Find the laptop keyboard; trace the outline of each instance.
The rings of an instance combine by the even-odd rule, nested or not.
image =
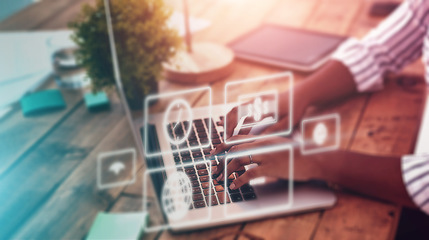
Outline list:
[[[229,186],[237,177],[244,173],[244,171],[234,173],[229,176],[227,182],[228,189],[225,191],[224,187],[225,185],[223,181],[219,182],[214,179],[210,182],[209,169],[210,165],[207,161],[211,161],[212,167],[217,165],[220,160],[220,156],[214,156],[210,157],[210,151],[223,142],[223,132],[219,132],[214,124],[214,122],[207,118],[194,120],[192,128],[187,140],[182,143],[179,146],[171,144],[172,150],[205,145],[209,143],[209,137],[212,139],[209,147],[180,151],[180,153],[173,153],[176,165],[194,163],[193,166],[179,167],[178,170],[185,172],[191,181],[193,197],[193,202],[190,207],[191,209],[196,208],[200,208],[222,204],[227,204],[233,202],[251,201],[257,198],[253,188],[248,184],[244,185],[238,189],[230,190]],[[182,122],[180,123],[171,123],[169,127],[169,134],[174,138],[179,138],[183,137],[185,133],[185,129],[188,129],[188,122]],[[212,125],[212,133],[208,137],[208,132],[210,121]],[[226,193],[226,202],[225,200]]]

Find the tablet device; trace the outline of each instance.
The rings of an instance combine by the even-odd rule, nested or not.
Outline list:
[[[336,49],[346,38],[342,36],[335,35],[300,29],[268,24],[265,24],[242,36],[230,43],[229,46],[235,53],[238,58],[271,65],[293,69],[301,71],[311,71],[315,70],[325,63]]]

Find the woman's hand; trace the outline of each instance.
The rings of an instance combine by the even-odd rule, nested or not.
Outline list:
[[[271,177],[285,179],[289,178],[290,151],[288,149],[282,150],[252,155],[252,159],[247,155],[240,157],[232,158],[226,166],[226,170],[228,177],[232,172],[243,170],[245,166],[255,162],[257,166],[248,170],[236,179],[230,186],[231,189],[236,189],[247,183],[251,180],[260,177]],[[226,156],[230,154],[246,151],[253,149],[259,149],[267,147],[280,146],[291,143],[293,151],[292,156],[296,155],[294,158],[294,180],[306,181],[320,176],[319,171],[316,164],[314,164],[306,158],[301,158],[299,152],[297,143],[285,138],[276,137],[263,140],[245,143],[237,145],[227,145],[223,143],[217,147],[213,154],[215,154],[227,151]],[[224,161],[221,161],[214,173],[218,181],[223,181],[224,177]],[[232,138],[240,138],[243,136],[235,136]]]
[[[223,172],[224,168],[224,159],[227,154],[228,154],[228,150],[231,150],[231,148],[235,148],[238,144],[239,143],[234,144],[230,144],[222,143],[219,145],[214,149],[210,152],[210,156],[219,155],[217,156],[223,159],[218,161],[220,162],[219,163],[213,173],[213,175],[217,177],[217,179],[222,179],[219,175]],[[237,135],[230,138],[228,139],[232,141],[244,140],[245,141],[240,144],[251,143],[255,141],[251,140],[253,141],[247,141],[244,139],[248,139],[250,135]],[[225,156],[219,156],[224,154],[225,152]],[[242,170],[245,168],[240,168],[242,169],[238,169],[238,170]]]

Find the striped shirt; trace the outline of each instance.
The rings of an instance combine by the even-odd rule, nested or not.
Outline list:
[[[422,57],[423,62],[425,66],[425,79],[429,84],[429,1],[421,0],[406,0],[385,20],[377,27],[368,33],[363,39],[359,40],[351,38],[341,45],[332,57],[341,62],[348,67],[353,76],[357,86],[357,90],[361,92],[378,90],[383,87],[383,77],[388,73],[393,73],[398,72],[405,66]],[[415,156],[411,155],[405,156],[401,160],[404,184],[409,194],[417,206],[429,215],[429,152],[428,154]]]

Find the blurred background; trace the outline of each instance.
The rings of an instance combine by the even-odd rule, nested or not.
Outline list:
[[[103,1],[89,0],[1,0],[0,6],[0,239],[82,239],[86,237],[98,212],[130,213],[142,211],[142,174],[144,167],[142,159],[137,156],[136,181],[119,187],[104,189],[97,188],[96,169],[99,154],[136,147],[115,87]],[[362,37],[402,1],[389,2],[390,7],[379,12],[373,13],[374,0],[188,0],[188,10],[190,18],[190,30],[193,42],[208,42],[224,46],[240,36],[264,23],[276,24],[344,36]],[[201,238],[218,238],[238,239],[242,231],[261,238],[320,239],[414,239],[427,233],[428,219],[422,212],[403,209],[399,206],[338,189],[338,206],[328,210],[234,225],[178,235],[167,231],[135,237],[148,239]],[[351,97],[318,110],[320,112],[340,111],[349,139],[342,140],[340,147],[375,154],[406,154],[412,151],[418,127],[422,97],[421,85],[425,83],[415,76],[423,76],[423,65],[418,60],[403,71],[408,77],[401,78],[406,87],[393,80],[388,81],[385,93],[370,93]],[[209,82],[167,81],[163,74],[161,60],[145,68],[138,62],[132,62],[132,57],[124,57],[131,75],[125,85],[127,100],[135,115],[141,114],[141,99],[148,94],[209,85],[213,91],[213,104],[222,104],[224,86],[227,81],[281,72],[286,69],[235,59],[223,76]],[[164,59],[170,59],[169,47],[184,45],[190,36],[186,36],[183,2],[179,0],[166,0],[164,4],[171,10],[170,15],[158,14],[169,29],[162,36],[168,35],[169,43],[158,48]],[[134,29],[146,29],[131,21],[144,18],[144,14],[126,20],[124,32],[128,34]],[[117,9],[129,3],[145,8],[144,0],[122,0]],[[196,94],[188,99],[195,106],[199,106],[204,96]],[[294,71],[296,81],[301,81],[312,73]],[[401,111],[394,109],[399,100],[406,105],[413,106]],[[136,49],[145,44],[139,36],[135,36]],[[389,132],[406,133],[401,135],[386,136]],[[142,58],[155,53],[145,52]],[[118,55],[129,56],[125,50]],[[149,71],[155,73],[146,78]],[[393,109],[385,114],[384,109]]]

